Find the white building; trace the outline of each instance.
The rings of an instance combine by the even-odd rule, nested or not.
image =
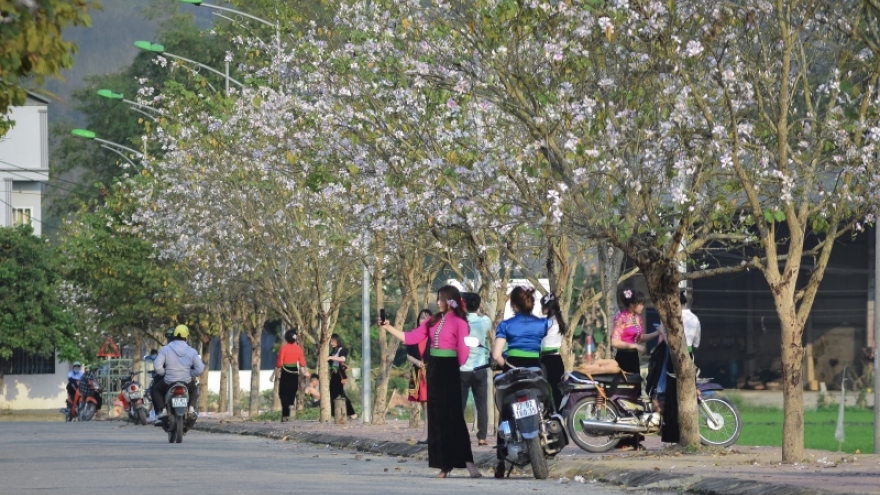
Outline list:
[[[0,138],[0,228],[30,222],[36,235],[42,235],[42,200],[44,187],[49,178],[48,113],[48,100],[29,93],[25,105],[10,109],[10,117],[15,123],[6,135]],[[58,408],[64,406],[66,377],[70,364],[58,362],[57,356],[48,359],[29,355],[19,351],[9,359],[0,361],[4,376],[0,397],[0,409],[37,409]]]

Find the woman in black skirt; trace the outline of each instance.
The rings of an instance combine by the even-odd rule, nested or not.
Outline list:
[[[346,404],[346,414],[353,419],[357,419],[356,413],[350,400],[346,395],[344,389],[344,382],[347,378],[346,366],[346,359],[349,351],[344,346],[338,334],[332,334],[330,342],[330,356],[327,358],[331,366],[331,370],[329,388],[331,402],[337,398],[344,397]]]
[[[296,331],[292,329],[285,333],[286,344],[282,345],[279,351],[276,364],[275,376],[280,376],[279,395],[282,406],[282,413],[281,422],[289,422],[290,408],[295,402],[298,389],[300,373],[308,373],[302,348],[296,342]]]
[[[386,331],[409,346],[428,339],[428,351],[426,355],[427,384],[429,392],[427,405],[429,466],[440,469],[437,478],[446,478],[453,468],[467,468],[473,479],[481,476],[473,461],[470,437],[464,417],[461,399],[460,368],[467,360],[470,350],[464,342],[470,331],[462,299],[459,290],[452,286],[443,286],[437,293],[438,312],[409,333],[400,331],[383,321],[378,322]]]
[[[645,297],[642,292],[634,289],[626,289],[621,292],[624,309],[615,316],[611,339],[611,344],[616,350],[615,358],[621,370],[627,373],[640,374],[640,355],[645,352],[645,343],[659,336],[659,332],[645,333],[641,314],[644,309]]]
[[[568,328],[562,316],[558,299],[552,292],[548,292],[541,299],[542,312],[550,321],[550,326],[546,335],[541,342],[541,354],[540,361],[545,373],[546,378],[552,389],[555,408],[559,410],[562,398],[562,394],[559,389],[559,385],[565,372],[564,364],[560,352],[562,341]]]

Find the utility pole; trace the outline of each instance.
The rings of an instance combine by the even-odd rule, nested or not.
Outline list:
[[[362,285],[362,357],[361,370],[362,418],[363,424],[372,424],[371,384],[371,365],[370,342],[370,274],[366,263],[364,263]]]
[[[873,314],[873,355],[874,377],[873,384],[874,406],[874,454],[880,453],[880,348],[877,347],[880,342],[880,224],[879,219],[875,219],[874,230],[875,234],[874,257],[874,291]]]

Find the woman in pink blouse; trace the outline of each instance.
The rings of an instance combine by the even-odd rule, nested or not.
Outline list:
[[[644,309],[645,296],[642,292],[634,289],[624,289],[621,294],[624,307],[615,317],[611,338],[611,344],[616,350],[615,358],[622,370],[628,373],[638,374],[640,366],[640,354],[645,352],[644,343],[653,339],[660,334],[656,331],[647,335],[644,331],[644,326],[641,314]]]
[[[459,369],[467,360],[470,350],[464,342],[470,331],[460,292],[457,288],[448,285],[439,289],[437,295],[438,312],[409,333],[398,331],[386,321],[379,322],[383,329],[409,346],[428,339],[428,347],[425,360],[429,393],[427,402],[429,466],[440,469],[439,478],[445,478],[453,468],[467,468],[473,479],[481,476],[474,464],[470,438],[463,412]]]

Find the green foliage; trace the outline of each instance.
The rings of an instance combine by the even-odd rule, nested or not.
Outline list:
[[[73,64],[73,55],[76,51],[76,45],[62,38],[62,31],[71,26],[90,26],[88,9],[97,7],[96,3],[80,0],[44,0],[37,2],[25,2],[14,0],[0,0],[0,10],[2,17],[0,24],[0,106],[0,136],[4,135],[10,123],[7,114],[9,107],[24,104],[26,97],[25,82],[40,84],[46,76],[59,76],[62,69],[70,68]]]
[[[0,228],[0,358],[8,358],[14,350],[21,349],[44,356],[50,356],[56,348],[63,359],[73,359],[83,357],[77,340],[81,330],[73,313],[66,312],[61,302],[60,276],[57,268],[56,255],[45,240],[33,235],[33,229],[28,225],[10,228]]]
[[[105,330],[118,331],[133,327],[145,329],[150,322],[167,322],[178,313],[181,301],[179,272],[174,265],[156,260],[151,242],[143,238],[139,232],[125,226],[133,207],[126,198],[122,189],[115,188],[107,193],[104,205],[92,209],[82,208],[74,220],[66,224],[60,238],[59,250],[62,255],[61,265],[65,279],[88,293],[88,301],[102,316],[98,323]]]
[[[120,100],[105,98],[97,95],[98,89],[110,89],[130,100],[136,100],[140,85],[139,80],[143,79],[159,93],[169,84],[175,83],[201,91],[210,91],[207,83],[222,92],[224,79],[205,70],[195,74],[184,69],[171,70],[154,62],[157,54],[150,52],[138,52],[129,66],[117,72],[84,76],[84,87],[73,92],[73,109],[85,118],[82,124],[59,123],[52,126],[53,178],[72,173],[78,178],[75,185],[58,178],[53,183],[56,188],[72,194],[52,196],[49,208],[51,214],[61,216],[74,212],[82,205],[82,198],[95,197],[99,184],[111,184],[124,173],[130,172],[129,165],[116,154],[101,148],[96,142],[71,136],[70,130],[75,127],[84,127],[93,131],[102,139],[126,145],[139,151],[144,149],[143,136],[147,136],[146,151],[150,159],[161,159],[162,149],[157,139],[150,139],[155,123]],[[200,30],[192,15],[177,15],[170,17],[161,24],[157,39],[168,52],[198,61],[208,66],[223,68],[225,51],[230,49],[229,40],[213,38],[207,31]],[[238,77],[235,68],[231,65],[231,77]]]

